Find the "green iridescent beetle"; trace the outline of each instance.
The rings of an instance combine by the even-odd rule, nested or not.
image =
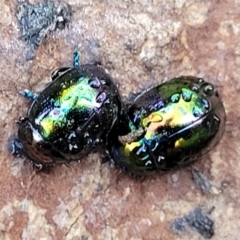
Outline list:
[[[119,118],[118,123],[113,130],[109,139],[108,148],[108,153],[114,162],[123,169],[132,173],[141,175],[153,172],[164,172],[185,166],[196,161],[211,150],[220,140],[223,134],[225,127],[226,116],[224,107],[214,86],[200,78],[192,77],[179,77],[166,82],[146,90],[135,98],[133,102],[126,111],[127,113]]]
[[[10,148],[11,153],[24,155],[33,162],[36,166],[49,165],[60,163],[66,163],[73,160],[79,160],[88,154],[88,153],[102,144],[115,123],[121,107],[121,102],[118,91],[111,78],[101,67],[93,65],[79,65],[79,54],[75,48],[74,57],[74,66],[70,67],[57,69],[52,75],[53,82],[38,95],[27,90],[21,92],[25,97],[30,98],[32,102],[28,110],[27,116],[19,119],[18,126],[19,124],[18,136],[14,141]]]

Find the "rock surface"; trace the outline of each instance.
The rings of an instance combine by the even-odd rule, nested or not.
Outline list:
[[[240,160],[239,133],[240,110],[239,103],[240,83],[239,79],[240,55],[240,21],[239,17],[240,1],[223,0],[217,1],[187,0],[137,0],[113,1],[71,0],[66,1],[72,8],[72,20],[67,29],[55,32],[42,41],[40,46],[30,57],[26,43],[21,40],[19,27],[16,16],[18,1],[1,0],[0,21],[0,99],[1,122],[0,159],[0,239],[74,239],[89,240],[93,239],[136,240],[145,239],[149,240],[164,239],[173,240],[204,239],[201,235],[192,229],[177,235],[172,231],[171,225],[174,220],[188,215],[200,206],[214,223],[214,235],[212,239],[220,240],[239,240],[240,216]],[[141,179],[130,178],[127,174],[120,172],[107,163],[100,164],[101,156],[97,153],[89,155],[79,163],[75,162],[71,163],[69,168],[62,166],[55,167],[50,173],[36,172],[28,161],[11,156],[7,150],[7,139],[17,131],[15,120],[26,113],[28,102],[18,95],[17,91],[27,88],[34,91],[40,91],[50,80],[50,75],[53,70],[62,66],[70,66],[72,62],[72,51],[75,44],[80,48],[82,63],[101,62],[103,67],[109,71],[124,97],[128,96],[130,92],[138,92],[147,87],[175,76],[186,75],[193,75],[201,77],[217,85],[225,106],[227,115],[227,128],[221,143],[207,156],[195,165],[201,172],[200,176],[211,182],[209,191],[203,191],[193,180],[188,168],[161,176],[156,175]]]

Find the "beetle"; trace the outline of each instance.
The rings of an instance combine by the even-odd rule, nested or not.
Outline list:
[[[126,108],[125,113],[119,119],[113,130],[109,139],[107,153],[116,165],[125,170],[136,175],[142,175],[154,172],[158,172],[162,173],[188,165],[196,161],[206,154],[218,144],[224,132],[225,126],[226,116],[224,107],[214,86],[200,78],[189,76],[182,76],[170,80],[166,82],[150,88],[137,96],[130,105]]]
[[[73,67],[66,67],[55,70],[52,74],[52,81],[40,94],[32,93],[28,89],[19,93],[31,100],[31,104],[28,110],[26,117],[21,117],[18,122],[18,135],[11,148],[12,153],[24,155],[33,162],[36,166],[51,165],[59,163],[65,163],[75,160],[79,160],[85,156],[91,151],[101,145],[116,122],[121,106],[121,100],[117,89],[111,77],[105,70],[98,66],[89,64],[83,65],[79,65],[79,54],[77,48],[74,49]]]

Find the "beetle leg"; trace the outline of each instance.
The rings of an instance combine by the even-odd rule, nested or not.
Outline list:
[[[34,168],[38,171],[42,170],[44,166],[42,164],[31,161],[31,163],[32,163]]]
[[[15,156],[17,156],[22,155],[23,149],[22,143],[17,139],[19,138],[14,137],[10,137],[8,143],[8,149],[10,153],[11,154]]]
[[[115,163],[112,157],[111,156],[110,152],[109,151],[109,150],[101,148],[97,150],[100,152],[101,159],[100,160],[101,164],[107,163],[107,162],[111,164],[115,164]],[[105,146],[107,146],[106,144]]]
[[[111,161],[111,157],[110,157],[109,152],[107,156],[107,152],[106,154],[104,154],[100,160],[102,164],[107,163],[105,162],[110,162]]]
[[[74,47],[73,60],[73,66],[76,68],[80,66],[80,53],[77,46]]]
[[[35,93],[33,93],[27,89],[23,90],[25,91],[19,91],[19,95],[20,94],[26,98],[33,100],[34,100],[39,96]]]
[[[22,117],[20,117],[19,120],[15,121],[18,125],[22,124],[23,122],[28,120],[28,118]]]

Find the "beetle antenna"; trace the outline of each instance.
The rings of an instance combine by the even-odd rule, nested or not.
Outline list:
[[[80,56],[81,56],[77,46],[74,47],[73,60],[73,66],[76,68],[80,66]]]

